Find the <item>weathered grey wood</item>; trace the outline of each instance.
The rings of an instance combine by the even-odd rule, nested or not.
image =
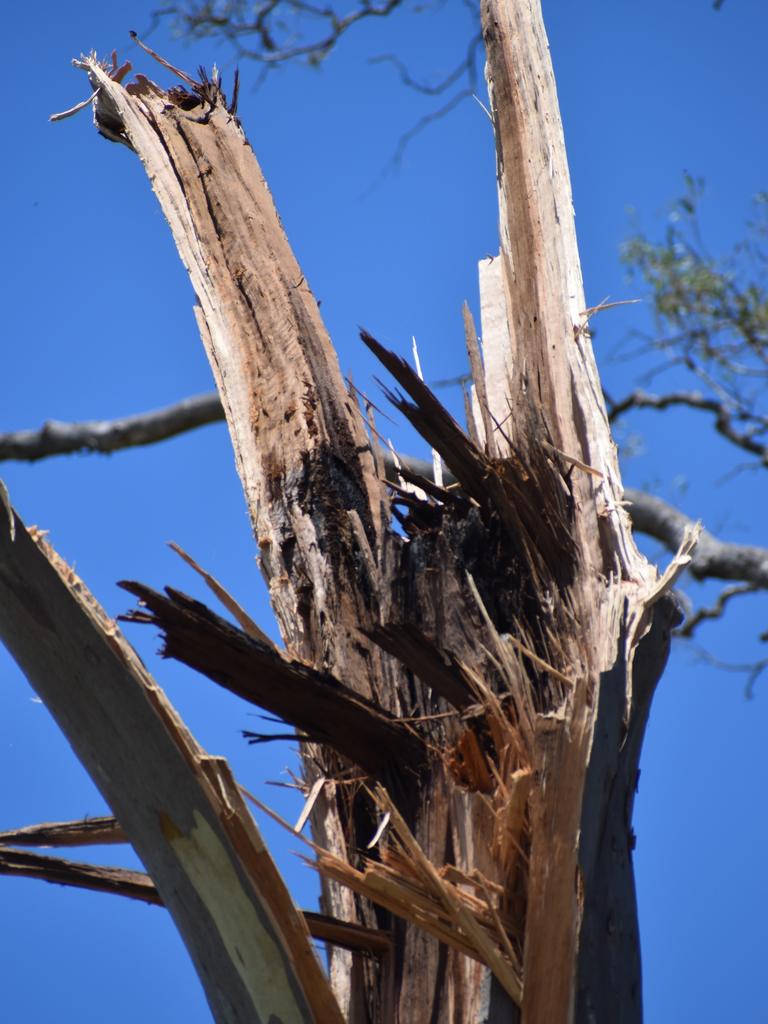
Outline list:
[[[145,863],[193,958],[216,1020],[228,1024],[274,1019],[286,1021],[341,1021],[300,914],[296,911],[224,764],[203,754],[113,622],[102,611],[80,581],[39,536],[33,540],[17,515],[0,520],[0,637],[58,723]]]
[[[631,823],[639,771],[638,762],[653,693],[667,658],[672,628],[680,622],[680,612],[673,596],[664,596],[656,608],[651,629],[638,644],[633,666],[633,697],[628,720],[626,705],[626,660],[621,648],[615,666],[601,679],[592,754],[586,779],[581,824],[582,838],[579,860],[585,899],[579,947],[575,1020],[588,1024],[592,1021],[642,1021],[642,984],[639,930],[632,858],[634,839]]]
[[[0,460],[15,460],[34,461],[48,457],[82,451],[108,453],[129,447],[153,444],[223,419],[223,412],[218,394],[210,393],[190,397],[167,407],[117,419],[75,422],[47,421],[38,430],[24,430],[0,435]]]

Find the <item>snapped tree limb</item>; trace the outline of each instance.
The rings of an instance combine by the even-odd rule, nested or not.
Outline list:
[[[96,817],[76,821],[58,822],[51,822],[0,832],[0,845],[9,846],[58,847],[119,844],[128,842],[127,836],[114,817]]]
[[[235,694],[292,724],[314,742],[327,744],[372,775],[390,777],[396,772],[409,771],[416,775],[425,753],[421,744],[396,718],[329,675],[282,656],[275,648],[249,636],[221,618],[200,602],[167,587],[167,597],[142,584],[124,581],[119,585],[139,599],[141,608],[122,617],[126,621],[150,624],[160,627],[164,640],[162,654],[180,661],[201,672]]]
[[[56,884],[122,896],[155,905],[162,905],[162,901],[150,877],[146,873],[119,868],[111,868],[18,850],[0,845],[0,874],[9,876],[33,878]]]
[[[51,856],[45,856],[0,845],[0,875],[33,878],[56,884],[125,897],[158,906],[165,905],[150,876],[146,873],[73,861]],[[303,911],[302,915],[312,938],[356,951],[377,954],[386,954],[391,950],[392,938],[388,932],[348,924],[315,912]],[[28,841],[35,833],[40,840],[38,845],[67,846],[75,834],[80,833],[86,842],[100,842],[89,829],[90,821],[82,821],[31,826],[5,834],[9,839],[2,838],[2,843]],[[100,820],[111,823],[110,835],[120,834],[121,830],[115,818]]]

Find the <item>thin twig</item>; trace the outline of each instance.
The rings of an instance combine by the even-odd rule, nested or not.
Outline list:
[[[724,588],[713,605],[700,608],[686,620],[684,624],[676,631],[676,635],[685,638],[692,637],[696,629],[703,621],[717,619],[723,616],[727,605],[734,597],[755,592],[760,588],[756,585],[751,583],[746,583]]]
[[[768,446],[755,440],[753,435],[759,431],[768,431],[768,418],[729,406],[726,402],[707,397],[696,391],[681,391],[658,395],[653,395],[638,389],[617,402],[606,395],[609,419],[611,423],[627,412],[634,409],[646,409],[663,410],[675,406],[683,406],[713,413],[715,417],[715,428],[721,435],[738,447],[758,456],[763,464],[768,465]],[[749,421],[750,427],[743,431],[737,430],[734,425],[736,420]]]
[[[716,669],[746,676],[747,680],[745,686],[744,695],[747,700],[753,699],[754,688],[759,678],[768,667],[768,658],[761,659],[754,662],[739,663],[726,661],[718,658],[697,644],[691,644],[692,649],[698,659]]]

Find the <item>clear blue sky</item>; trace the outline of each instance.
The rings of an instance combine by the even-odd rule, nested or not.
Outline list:
[[[113,49],[165,85],[168,77],[130,44],[127,30],[146,28],[151,3],[45,2],[11,6],[4,17],[6,77],[11,93],[4,106],[4,341],[0,396],[0,431],[39,426],[45,419],[101,418],[142,411],[212,386],[191,311],[193,296],[140,165],[129,151],[99,139],[85,115],[51,126],[46,117],[86,96],[87,82],[68,62],[81,51]],[[454,0],[417,16],[404,13],[353,32],[320,72],[287,68],[254,92],[255,69],[243,63],[242,120],[265,171],[293,245],[321,305],[345,369],[366,389],[377,370],[355,338],[358,323],[404,353],[415,333],[427,378],[457,376],[465,369],[460,312],[465,297],[477,308],[476,262],[497,247],[493,143],[486,114],[471,100],[413,141],[398,173],[383,173],[402,132],[432,106],[399,85],[391,67],[367,64],[367,57],[393,51],[423,78],[446,71],[461,54],[472,26],[463,5]],[[707,0],[560,3],[544,2],[569,151],[588,304],[637,295],[617,260],[633,207],[648,233],[660,235],[668,203],[680,192],[684,169],[707,179],[703,226],[715,252],[738,239],[753,194],[766,188],[767,9],[761,0],[727,0],[718,14]],[[635,823],[647,1021],[764,1022],[764,921],[768,913],[765,738],[768,724],[768,680],[745,703],[741,677],[714,671],[679,648],[658,691],[644,754]],[[192,574],[164,545],[178,541],[232,590],[266,628],[273,629],[224,427],[215,426],[151,449],[0,467],[22,517],[41,526],[113,615],[130,605],[114,580],[126,578],[177,586],[208,600]],[[29,881],[0,880],[3,1003],[6,1020],[54,1021],[210,1020],[201,990],[164,911]],[[731,540],[765,544],[766,479],[753,472],[721,480],[736,461],[699,418],[646,415],[633,426],[644,437],[644,452],[624,463],[626,483],[650,487]],[[0,656],[0,828],[105,813],[104,804],[11,661]],[[173,664],[157,662],[152,632],[132,626],[130,636],[206,749],[229,757],[240,780],[290,816],[296,812],[285,791],[264,785],[292,762],[289,743],[254,750],[243,743],[239,730],[255,726],[251,709]],[[648,326],[648,311],[635,307],[601,315],[595,343],[607,388],[618,396],[630,388],[647,364],[615,358],[615,349],[632,327]],[[760,595],[700,637],[712,653],[742,662],[762,654],[755,637],[765,626],[766,599]],[[231,53],[212,40],[190,48],[157,32],[152,45],[186,69],[217,61],[231,72]],[[280,835],[264,826],[301,905],[313,906],[315,882]],[[392,426],[395,444],[414,448],[405,429]],[[131,863],[127,853],[103,851],[105,862]]]

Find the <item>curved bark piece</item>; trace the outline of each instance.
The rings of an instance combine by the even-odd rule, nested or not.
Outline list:
[[[341,1023],[342,1018],[312,947],[308,931],[266,849],[224,761],[204,755],[133,650],[82,583],[37,532],[33,537],[9,507],[11,521],[0,527],[0,637],[58,723],[146,865],[191,954],[216,1020],[225,1024],[253,1020],[328,1021]]]

